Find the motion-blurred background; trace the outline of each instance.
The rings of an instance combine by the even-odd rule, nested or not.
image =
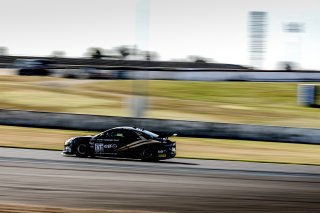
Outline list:
[[[316,53],[319,43],[318,39],[319,29],[316,24],[320,17],[317,13],[319,6],[316,0],[308,0],[308,4],[300,1],[258,1],[244,0],[241,4],[230,1],[158,1],[154,0],[118,1],[41,1],[37,0],[23,1],[9,1],[1,0],[0,24],[2,31],[0,43],[1,57],[0,108],[7,109],[130,117],[245,124],[315,128],[320,127],[317,105],[317,83],[310,83],[312,88],[298,91],[298,85],[305,81],[316,82],[320,80],[319,61]],[[226,135],[202,134],[184,133],[174,126],[172,130],[187,136],[232,139],[239,139],[311,143],[309,139],[287,137],[282,135],[275,137],[254,137],[238,136],[234,127],[225,127]],[[186,153],[179,149],[182,156],[203,156],[208,158],[217,157],[216,153]],[[284,155],[265,159],[269,161],[279,161]],[[169,131],[164,128],[148,127],[155,131]],[[10,118],[3,118],[3,124],[10,124]],[[200,128],[193,131],[203,132],[207,131]],[[58,149],[61,145],[48,146]],[[210,132],[220,132],[216,128]],[[111,127],[111,124],[99,128]],[[5,142],[9,147],[13,144]],[[318,158],[311,162],[319,162]],[[82,130],[86,130],[83,123]]]
[[[11,147],[62,150],[64,141],[72,136],[92,134],[119,124],[127,126],[138,124],[143,128],[157,132],[177,132],[177,157],[191,158],[320,165],[319,151],[320,119],[318,96],[320,76],[320,61],[317,56],[320,46],[320,4],[318,0],[150,0],[57,0],[53,1],[33,0],[0,0],[0,132],[1,136],[0,147]],[[82,115],[106,116],[107,123],[89,123]],[[73,121],[65,121],[70,114],[80,115]]]

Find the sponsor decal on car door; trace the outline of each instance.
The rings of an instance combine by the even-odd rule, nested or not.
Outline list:
[[[99,143],[95,143],[95,153],[97,154],[112,153],[117,149],[118,145],[114,143],[104,142],[97,142]]]
[[[110,131],[105,133],[96,139],[94,147],[95,154],[110,154],[114,153],[118,146],[120,139],[119,137],[116,137],[116,132],[112,131]]]

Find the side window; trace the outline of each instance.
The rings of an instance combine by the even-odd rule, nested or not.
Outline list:
[[[135,131],[126,130],[124,133],[125,139],[127,142],[133,142],[141,139],[139,137],[135,132]]]
[[[143,137],[147,139],[152,139],[150,135],[143,133]]]
[[[124,139],[125,135],[123,130],[116,130],[116,132],[115,130],[113,134],[114,138],[115,139],[119,139],[120,140]]]
[[[114,136],[114,130],[110,130],[110,131],[105,132],[98,136],[100,137],[97,138],[102,139],[112,139]]]
[[[151,137],[149,135],[142,132],[137,131],[139,132],[136,133],[140,136],[141,136],[146,139],[151,139]]]

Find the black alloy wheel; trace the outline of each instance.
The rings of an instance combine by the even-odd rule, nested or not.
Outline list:
[[[76,145],[76,148],[75,153],[77,157],[88,157],[88,145],[85,143],[80,143]]]

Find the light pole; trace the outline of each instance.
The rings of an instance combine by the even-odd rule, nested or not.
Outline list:
[[[148,70],[144,70],[147,72],[134,71],[134,77],[132,85],[132,89],[133,95],[130,101],[131,108],[133,117],[144,117],[147,109],[148,103],[148,98],[147,100],[148,92]],[[150,0],[136,0],[136,45],[142,50],[148,51],[149,41],[149,19],[150,13]],[[145,74],[143,77],[140,73]],[[146,63],[150,63],[147,60]]]
[[[284,31],[286,34],[285,54],[285,58],[286,62],[294,62],[298,64],[301,64],[301,58],[302,38],[302,33],[304,32],[305,28],[303,23],[293,22],[289,22],[284,25]]]
[[[150,0],[136,0],[136,43],[138,47],[139,48],[143,50],[148,50],[149,34],[149,30],[150,10]]]

